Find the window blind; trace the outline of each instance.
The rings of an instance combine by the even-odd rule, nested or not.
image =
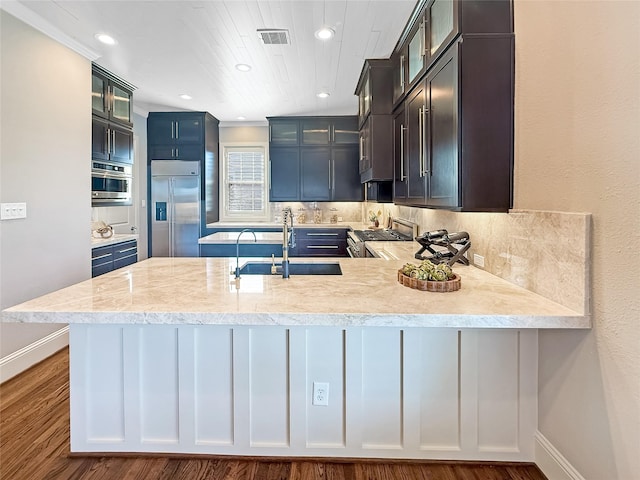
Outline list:
[[[229,149],[227,153],[227,211],[232,214],[238,214],[264,211],[265,193],[265,160],[263,151],[235,150]]]

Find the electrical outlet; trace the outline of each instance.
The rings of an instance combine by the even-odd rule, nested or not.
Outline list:
[[[479,254],[474,254],[473,257],[474,265],[481,268],[484,268],[485,265],[484,260],[484,256],[478,255]]]
[[[337,219],[338,222],[342,222],[343,221],[343,217],[342,216],[338,216]]]
[[[328,406],[329,396],[329,383],[323,382],[313,382],[313,395],[312,404],[318,406]]]

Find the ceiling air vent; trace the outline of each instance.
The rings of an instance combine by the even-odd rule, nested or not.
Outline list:
[[[258,29],[257,32],[264,45],[285,45],[289,44],[289,35],[287,29]]]

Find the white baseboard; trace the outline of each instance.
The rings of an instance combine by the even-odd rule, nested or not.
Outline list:
[[[0,383],[4,382],[43,360],[68,345],[68,336],[69,326],[64,327],[29,345],[7,356],[0,359]]]
[[[551,443],[541,432],[536,431],[535,436],[535,463],[549,480],[586,480],[569,462]]]

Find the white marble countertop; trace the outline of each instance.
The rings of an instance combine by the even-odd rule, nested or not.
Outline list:
[[[108,238],[99,238],[91,237],[91,244],[92,248],[99,247],[107,246],[131,240],[138,240],[138,234],[115,234]]]
[[[410,289],[397,282],[397,271],[411,256],[396,260],[372,259],[292,259],[292,263],[339,261],[344,275],[308,276],[291,276],[288,280],[278,276],[244,275],[237,284],[230,272],[235,266],[235,258],[151,258],[10,308],[2,312],[2,321],[37,323],[149,324],[201,324],[434,327],[473,328],[590,328],[590,318],[472,266],[455,265],[454,270],[462,277],[462,288],[457,292],[433,293]],[[387,242],[397,245],[385,247],[402,255],[412,251],[415,242]],[[240,263],[259,260],[244,258]]]

